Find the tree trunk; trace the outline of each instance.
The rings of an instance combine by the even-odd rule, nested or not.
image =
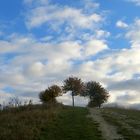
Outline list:
[[[72,92],[72,104],[74,108],[74,94]]]

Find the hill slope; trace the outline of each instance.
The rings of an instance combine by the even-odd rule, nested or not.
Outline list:
[[[59,106],[51,107],[47,108],[42,106],[35,106],[37,107],[32,107],[28,109],[16,109],[5,111],[0,113],[0,140],[102,140],[100,131],[98,131],[98,124],[92,121],[92,119],[87,117],[88,113],[88,112],[87,108],[74,107]]]
[[[46,106],[36,105],[31,106],[9,109],[4,111],[0,111],[0,140],[101,140],[105,139],[109,140],[114,140],[114,138],[119,140],[123,139],[128,140],[139,140],[140,136],[140,111],[132,110],[119,109],[115,108],[91,109],[89,113],[88,108],[76,107],[71,107],[59,105],[53,106]],[[121,138],[117,137],[121,135]]]
[[[108,123],[112,125],[116,126],[118,134],[122,135],[124,139],[129,140],[140,140],[140,111],[136,110],[127,109],[113,108],[106,108],[101,110],[101,113],[103,117],[106,121]]]

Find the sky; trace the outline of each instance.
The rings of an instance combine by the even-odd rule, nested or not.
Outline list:
[[[120,104],[140,108],[140,46],[140,0],[61,0],[12,0],[0,0],[0,103],[7,102],[9,98],[18,97],[23,100],[27,100],[31,99],[35,102],[38,102],[38,93],[53,84],[63,85],[63,80],[70,76],[76,76],[81,78],[84,82],[89,81],[98,81],[110,92],[109,104]],[[70,104],[71,100],[68,94],[57,99],[66,104]],[[76,102],[81,105],[86,104],[87,100],[79,97],[77,97]]]

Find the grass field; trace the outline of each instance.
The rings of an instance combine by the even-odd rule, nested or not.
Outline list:
[[[46,106],[36,105],[24,107],[9,109],[4,111],[0,111],[0,140],[103,140],[101,133],[99,129],[99,123],[95,122],[89,117],[88,118],[89,113],[87,108],[78,107],[74,107],[64,106],[59,104],[54,106]],[[140,140],[140,111],[114,108],[104,108],[100,110],[103,117],[108,123],[112,124],[117,127],[117,132],[122,135],[125,140]]]
[[[15,108],[7,110],[0,112],[0,140],[38,140],[40,136],[41,132],[43,128],[47,127],[49,121],[50,123],[56,115],[59,110],[59,107],[57,107],[57,109],[53,107],[52,109],[52,107],[48,109],[47,107],[43,106],[31,106],[29,107],[19,108]]]
[[[98,124],[94,122],[89,118],[87,116],[89,111],[85,108],[75,107],[76,108],[63,106],[51,107],[47,108],[45,107],[37,106],[35,107],[24,109],[15,109],[2,112],[0,112],[0,140],[102,140],[100,131],[98,131]]]
[[[49,127],[46,127],[43,134],[41,138],[41,140],[101,140],[101,132],[96,128],[98,128],[98,124],[93,122],[91,119],[86,117],[88,114],[88,110],[85,108],[75,107],[77,108],[69,107],[64,107],[58,115],[53,121],[54,122],[49,123]]]
[[[107,122],[112,124],[116,126],[117,128],[118,133],[119,133],[123,136],[125,140],[140,140],[140,111],[136,110],[127,109],[113,108],[104,108],[106,109],[102,109],[102,114],[103,116]]]

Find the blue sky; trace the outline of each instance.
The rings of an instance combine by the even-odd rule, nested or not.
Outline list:
[[[79,76],[85,81],[93,80],[101,82],[110,92],[111,96],[109,102],[112,103],[116,103],[128,105],[136,105],[140,103],[139,86],[133,83],[140,83],[140,40],[139,42],[140,34],[140,0],[110,0],[106,1],[100,0],[44,0],[13,0],[15,1],[7,0],[1,0],[0,3],[0,74],[1,72],[0,81],[0,103],[7,101],[10,97],[17,96],[24,100],[29,99],[37,100],[38,92],[46,88],[53,83],[61,85],[63,80],[67,77],[71,75]],[[64,102],[68,102],[68,97],[65,96],[60,99]],[[124,85],[123,89],[121,85]]]

